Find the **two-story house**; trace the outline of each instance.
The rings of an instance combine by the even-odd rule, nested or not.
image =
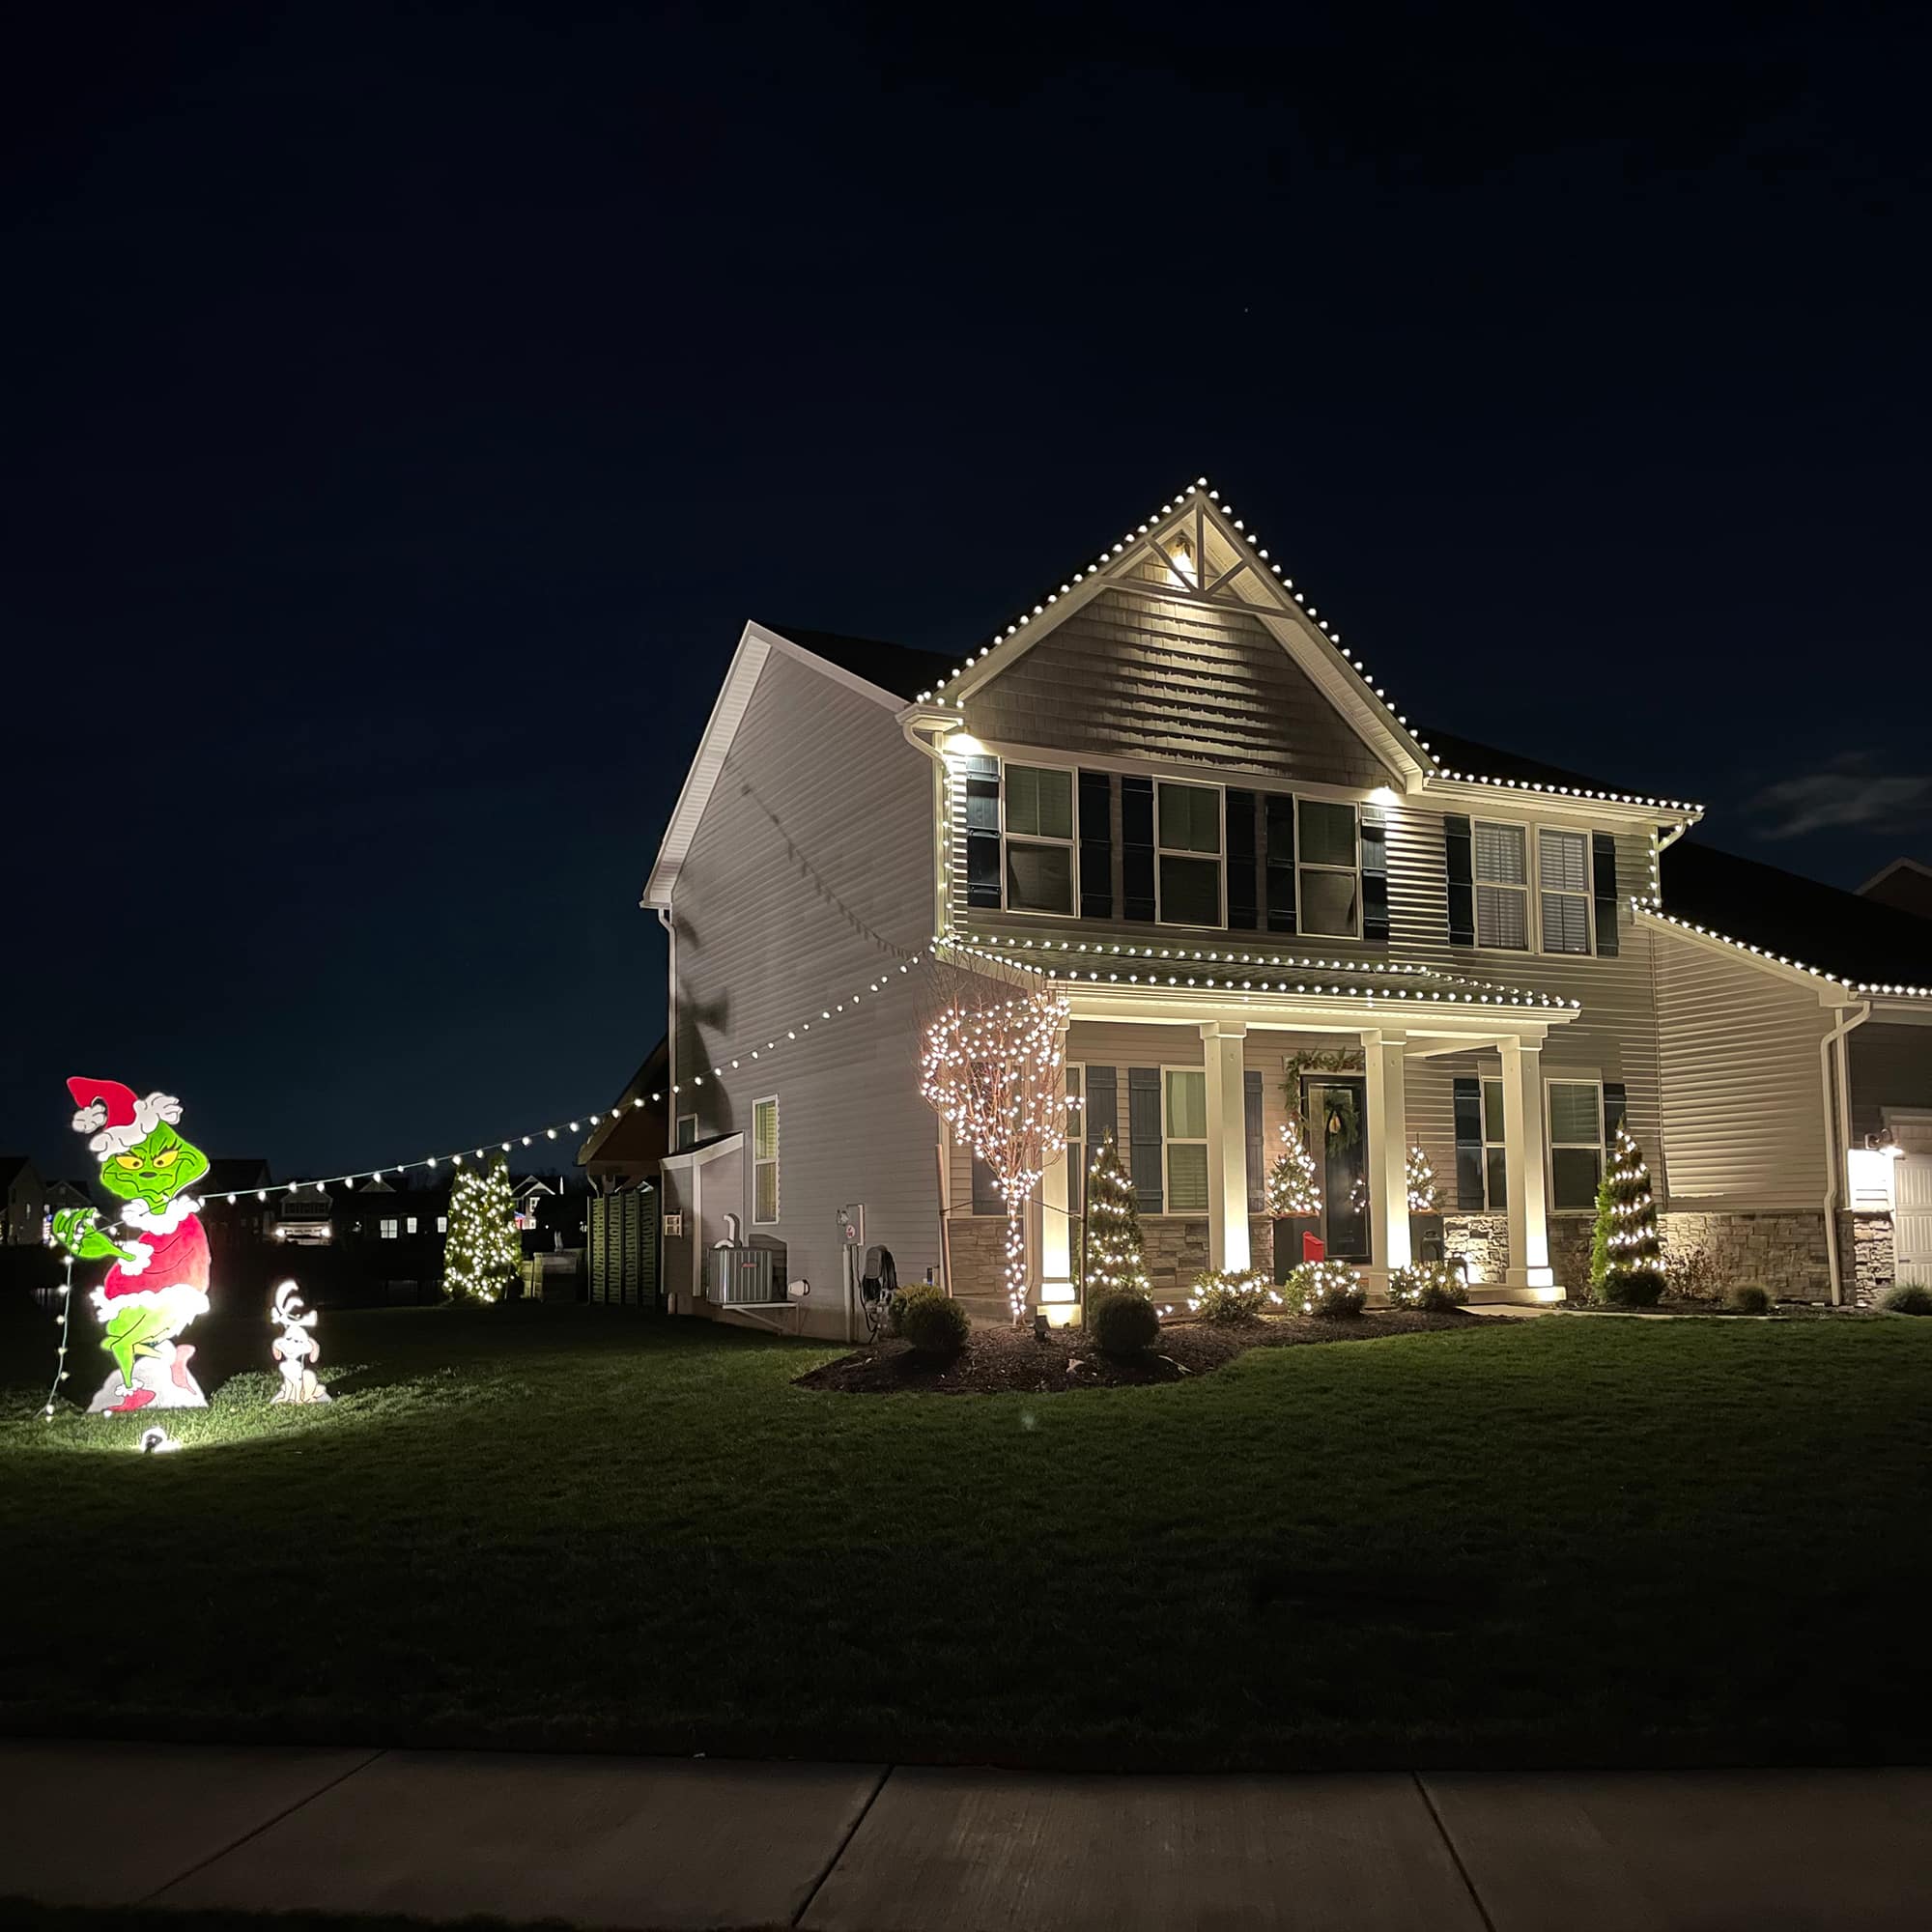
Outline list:
[[[1701,811],[1423,727],[1217,494],[1200,483],[1162,506],[959,660],[799,628],[747,625],[643,894],[670,935],[664,1278],[669,1307],[705,1312],[703,1249],[724,1240],[786,1250],[774,1280],[811,1281],[811,1293],[732,1313],[806,1332],[847,1333],[847,1251],[889,1245],[903,1282],[924,1274],[995,1308],[1003,1226],[987,1179],[919,1097],[918,1063],[934,956],[999,978],[1046,974],[1070,1002],[1065,1047],[1073,1141],[1047,1172],[1033,1211],[1031,1271],[1048,1306],[1075,1293],[1083,1166],[1108,1131],[1130,1165],[1156,1286],[1181,1295],[1199,1268],[1273,1264],[1262,1180],[1291,1108],[1310,1123],[1323,1167],[1326,1251],[1360,1263],[1374,1287],[1412,1255],[1405,1159],[1418,1146],[1445,1184],[1446,1239],[1485,1294],[1551,1299],[1585,1283],[1594,1199],[1614,1126],[1626,1122],[1649,1158],[1669,1241],[1781,1294],[1843,1300],[1932,1260],[1932,934],[1910,915],[1681,840]]]

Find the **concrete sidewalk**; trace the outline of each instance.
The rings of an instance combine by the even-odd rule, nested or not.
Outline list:
[[[1922,1770],[1523,1776],[1433,1775],[1132,1776],[504,1753],[0,1743],[0,1895],[57,1903],[495,1917],[657,1932],[797,1926],[814,1932],[1177,1932],[1189,1928],[1275,1927],[1353,1932],[1861,1932],[1932,1924],[1932,1772]]]

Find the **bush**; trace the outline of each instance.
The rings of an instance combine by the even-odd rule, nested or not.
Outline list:
[[[915,1351],[928,1356],[947,1357],[957,1354],[966,1343],[971,1322],[963,1307],[937,1288],[923,1285],[901,1293],[897,1299],[897,1329]]]
[[[1128,1290],[1106,1294],[1089,1313],[1088,1325],[1095,1346],[1104,1353],[1115,1356],[1138,1355],[1152,1344],[1159,1332],[1160,1319],[1149,1297]]]
[[[1343,1262],[1325,1261],[1303,1264],[1292,1271],[1288,1284],[1291,1299],[1298,1295],[1303,1313],[1325,1318],[1345,1318],[1360,1316],[1368,1299],[1360,1272]]]
[[[1409,1264],[1391,1271],[1389,1286],[1390,1300],[1397,1307],[1437,1312],[1452,1309],[1467,1302],[1467,1292],[1456,1270],[1444,1261]]]
[[[1880,1306],[1889,1312],[1906,1315],[1920,1316],[1932,1315],[1932,1289],[1920,1284],[1896,1284],[1881,1297]]]
[[[1742,1285],[1731,1289],[1726,1297],[1727,1305],[1736,1313],[1749,1315],[1762,1315],[1769,1312],[1772,1300],[1769,1291],[1761,1286]]]
[[[1249,1271],[1206,1271],[1196,1276],[1188,1302],[1189,1310],[1207,1321],[1229,1321],[1258,1319],[1271,1305],[1280,1305],[1281,1296],[1265,1277]]]
[[[1625,1307],[1653,1307],[1658,1303],[1667,1286],[1663,1272],[1654,1267],[1634,1267],[1613,1272],[1599,1292],[1599,1297],[1605,1305]]]
[[[1722,1296],[1724,1286],[1723,1272],[1713,1255],[1704,1248],[1690,1248],[1669,1255],[1663,1265],[1665,1292],[1671,1298],[1695,1301],[1716,1300]]]

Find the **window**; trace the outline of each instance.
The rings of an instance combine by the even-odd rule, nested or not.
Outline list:
[[[1528,948],[1527,833],[1524,826],[1477,822],[1473,830],[1477,943],[1480,947],[1523,950]]]
[[[445,1235],[447,1231],[447,1214],[438,1214],[437,1219],[437,1233]]]
[[[1205,1068],[1164,1068],[1163,1129],[1165,1163],[1165,1211],[1169,1213],[1202,1213],[1209,1208]]]
[[[697,1138],[697,1114],[692,1113],[680,1115],[676,1118],[674,1144],[676,1150],[681,1150],[694,1146]]]
[[[1538,828],[1537,838],[1542,950],[1547,952],[1589,953],[1590,950],[1591,878],[1589,840],[1585,833]]]
[[[405,1233],[411,1236],[418,1234],[418,1216],[412,1215],[405,1218]]]
[[[1592,1209],[1603,1170],[1603,1102],[1601,1085],[1596,1081],[1552,1080],[1547,1083],[1552,1209]]]
[[[1304,935],[1356,937],[1359,929],[1360,889],[1355,808],[1351,805],[1303,799],[1297,800],[1299,930]]]
[[[394,1218],[382,1218],[379,1224],[380,1237],[386,1240],[394,1240],[398,1235],[398,1221]]]
[[[1069,771],[1007,764],[1004,776],[1004,873],[1007,909],[1071,916],[1074,911],[1074,858],[1073,774]]]
[[[1481,1084],[1486,1208],[1492,1211],[1502,1211],[1507,1206],[1503,1091],[1503,1082],[1498,1079],[1484,1079]]]
[[[779,1220],[780,1184],[779,1162],[779,1101],[775,1095],[754,1101],[753,1132],[753,1220],[755,1225],[772,1225]]]
[[[1162,923],[1216,927],[1223,923],[1221,850],[1221,794],[1218,788],[1162,781],[1157,786],[1157,919]]]

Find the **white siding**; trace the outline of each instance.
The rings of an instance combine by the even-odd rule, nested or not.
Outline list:
[[[905,741],[891,711],[781,652],[767,660],[673,890],[677,1004],[673,1032],[679,1111],[698,1111],[700,1137],[751,1128],[754,1098],[780,1096],[781,1221],[755,1234],[786,1244],[788,1273],[812,1281],[809,1326],[834,1332],[841,1265],[834,1210],[854,1201],[867,1208],[867,1241],[891,1247],[904,1283],[939,1264],[937,1120],[918,1094],[918,1028],[923,985],[920,969],[902,975],[885,944],[915,954],[929,938],[930,764]],[[863,990],[884,972],[895,982],[876,997]],[[747,1161],[741,1213],[752,1234]]]
[[[1818,1207],[1825,1188],[1825,1125],[1819,1043],[1833,1020],[1811,990],[1748,960],[1666,928],[1650,927],[1657,966],[1663,1130],[1673,1209]]]
[[[1849,1035],[1852,1112],[1851,1145],[1862,1146],[1865,1135],[1879,1131],[1885,1125],[1884,1109],[1932,1109],[1932,1027],[1910,1024],[1887,1024],[1874,1017]]]

